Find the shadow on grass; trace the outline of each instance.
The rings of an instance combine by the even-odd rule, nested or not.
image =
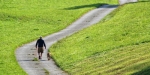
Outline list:
[[[65,8],[63,9],[68,10],[72,10],[85,8],[96,7],[97,8],[103,5],[106,5],[106,3],[95,3],[97,4],[84,5],[71,7]]]
[[[150,2],[150,0],[140,0],[137,2]]]
[[[129,3],[133,3],[144,2],[150,2],[150,0],[144,0],[146,1],[142,0],[144,1],[132,2]]]
[[[131,74],[134,75],[150,75],[150,66],[138,72]]]

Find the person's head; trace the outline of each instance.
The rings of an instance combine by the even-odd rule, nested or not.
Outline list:
[[[42,36],[40,36],[40,39],[42,39]]]

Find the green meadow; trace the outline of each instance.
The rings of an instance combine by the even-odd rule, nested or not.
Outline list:
[[[149,70],[150,72],[150,17],[149,19],[150,11],[150,2],[145,0],[142,1],[137,2],[139,3],[131,3],[124,5],[120,6],[114,11],[103,19],[103,20],[96,24],[90,27],[84,29],[66,38],[59,41],[53,45],[50,49],[52,56],[57,63],[58,66],[62,69],[67,72],[71,75],[150,75]]]
[[[0,75],[26,75],[26,74],[19,65],[16,60],[15,55],[15,50],[19,47],[24,44],[32,41],[37,39],[40,36],[45,36],[59,31],[63,29],[69,25],[74,21],[78,19],[80,16],[89,11],[102,5],[107,3],[110,4],[116,4],[117,2],[117,0],[71,0],[0,0],[0,46]]]

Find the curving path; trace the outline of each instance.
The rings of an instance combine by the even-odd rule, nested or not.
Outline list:
[[[67,75],[67,73],[66,73],[56,66],[55,62],[51,59],[50,61],[47,61],[47,57],[46,56],[47,50],[45,50],[43,55],[42,60],[37,61],[33,61],[33,60],[36,56],[37,59],[37,50],[35,49],[35,45],[36,41],[33,41],[33,42],[26,44],[16,50],[16,58],[18,62],[20,65],[28,75]],[[53,43],[54,43],[63,38],[65,38],[65,37],[70,35],[82,29],[94,24],[98,22],[108,14],[113,11],[113,10],[117,8],[117,5],[104,5],[100,7],[91,11],[84,15],[79,19],[66,28],[67,29],[61,30],[61,31],[48,36],[43,38],[44,39],[47,46],[48,49]]]

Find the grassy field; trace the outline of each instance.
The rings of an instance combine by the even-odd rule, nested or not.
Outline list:
[[[26,74],[21,68],[18,64],[15,58],[15,50],[20,46],[28,42],[35,40],[40,36],[45,36],[52,33],[59,31],[69,25],[78,18],[85,13],[90,10],[98,7],[102,4],[106,3],[110,3],[113,4],[118,2],[115,0],[110,0],[112,1],[106,0],[81,0],[83,1],[75,0],[29,0],[0,0],[0,41],[1,39],[0,46],[0,75],[26,75]]]
[[[150,30],[150,17],[149,19],[150,11],[150,2],[142,1],[143,2],[135,3],[130,3],[126,5],[121,6],[116,10],[105,18],[104,20],[99,23],[95,25],[85,29],[80,32],[77,33],[58,42],[52,46],[50,50],[53,57],[59,66],[70,74],[73,75],[149,75],[150,67],[149,69],[150,63],[150,42]]]

